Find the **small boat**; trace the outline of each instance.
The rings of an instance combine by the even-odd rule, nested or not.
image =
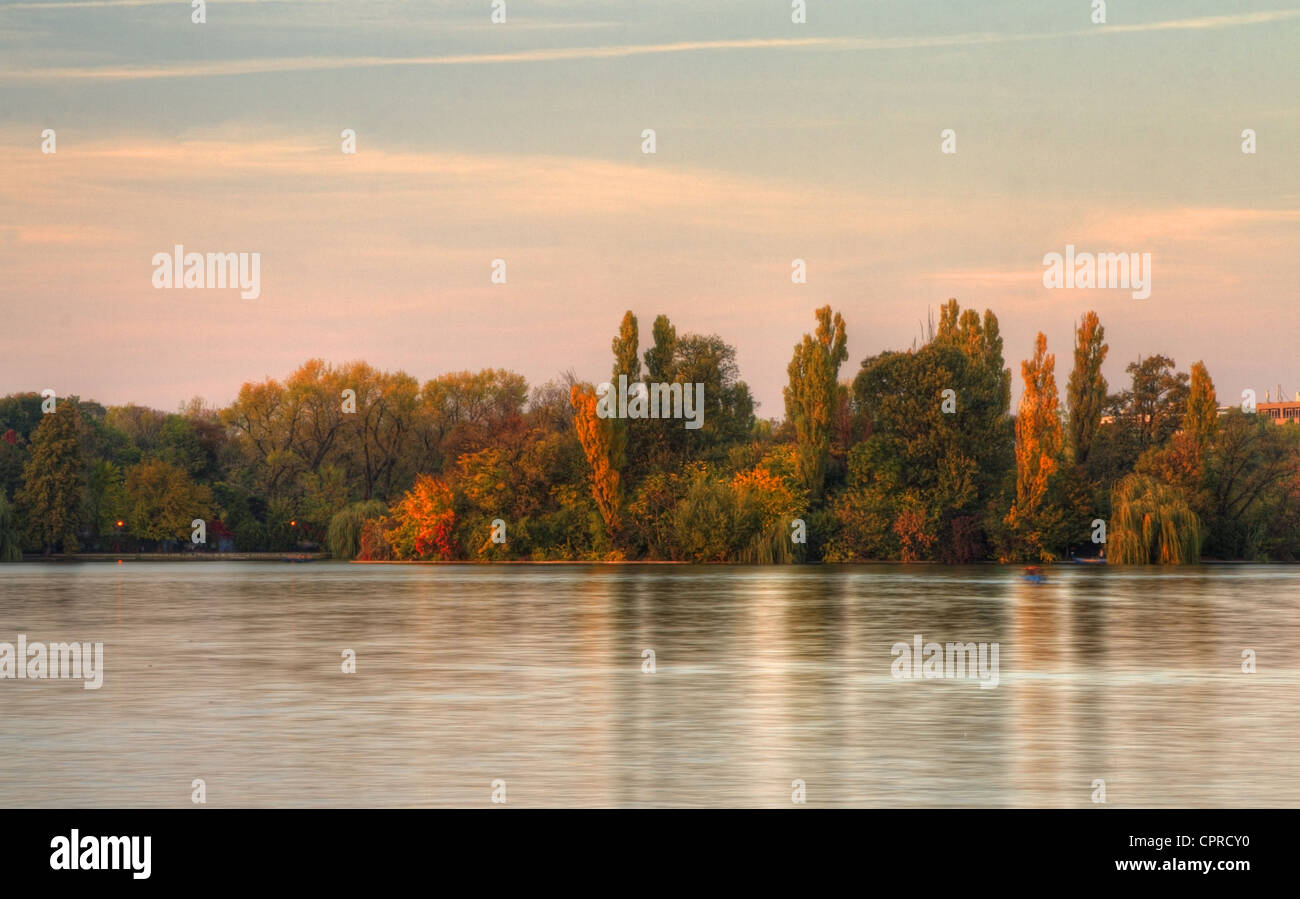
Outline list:
[[[1040,584],[1045,582],[1046,578],[1037,566],[1029,566],[1025,568],[1023,576],[1026,581],[1036,584]]]
[[[1077,557],[1073,557],[1073,562],[1077,564],[1099,565],[1103,565],[1107,564],[1107,560],[1103,557]]]

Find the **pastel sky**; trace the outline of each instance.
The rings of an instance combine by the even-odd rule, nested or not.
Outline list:
[[[1112,388],[1139,354],[1169,353],[1183,369],[1204,358],[1226,403],[1246,388],[1300,390],[1300,7],[1279,2],[1113,0],[1096,26],[1090,0],[808,0],[807,25],[792,24],[788,0],[653,1],[507,0],[507,24],[490,24],[491,0],[211,0],[205,25],[192,24],[187,0],[0,0],[0,394],[34,389],[173,409],[193,394],[224,405],[245,380],[284,376],[311,356],[405,370],[423,380],[445,371],[505,366],[539,384],[569,369],[592,381],[608,374],[610,342],[625,308],[637,313],[646,337],[655,314],[666,312],[682,332],[718,333],[731,343],[765,417],[781,417],[786,365],[816,306],[831,304],[848,322],[850,379],[864,356],[913,344],[923,319],[948,297],[998,313],[1019,396],[1019,364],[1042,329],[1065,382],[1074,320],[1094,308],[1108,331]],[[154,290],[151,257],[178,244],[197,252],[261,252],[262,296],[243,300],[236,290]],[[1042,257],[1070,244],[1084,251],[1152,253],[1153,292],[1142,301],[1126,290],[1045,290]],[[492,259],[507,260],[508,284],[489,283]],[[807,260],[808,284],[791,284],[792,259]],[[356,129],[358,153],[340,152],[342,129]],[[641,153],[642,129],[656,129],[657,154]],[[44,128],[56,129],[57,154],[40,152]],[[941,131],[955,129],[957,153],[941,153]],[[1255,129],[1259,152],[1243,154],[1241,132]]]

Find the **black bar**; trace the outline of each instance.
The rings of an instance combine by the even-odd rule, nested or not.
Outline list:
[[[466,889],[524,882],[533,886],[589,883],[662,892],[707,882],[729,884],[807,878],[807,884],[845,877],[865,886],[882,877],[950,890],[960,888],[959,874],[977,877],[971,884],[1064,887],[1099,881],[1177,887],[1194,883],[1230,888],[1255,874],[1290,879],[1295,810],[789,810],[785,813],[725,810],[700,811],[514,810],[502,807],[473,810],[10,810],[0,826],[0,857],[6,885],[36,880],[53,888],[76,886],[163,887],[269,886],[341,888],[410,883],[423,890],[467,880]],[[148,878],[141,878],[143,859],[123,859],[120,870],[54,870],[51,844],[75,831],[86,850],[88,837],[150,836]],[[1155,870],[1120,870],[1135,863]]]

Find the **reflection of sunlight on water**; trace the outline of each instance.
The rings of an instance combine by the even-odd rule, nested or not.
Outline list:
[[[0,703],[8,726],[0,734],[0,803],[7,805],[186,805],[193,777],[206,778],[210,805],[484,805],[494,778],[506,779],[512,805],[788,805],[794,779],[806,782],[808,805],[1089,805],[1094,778],[1106,780],[1108,805],[1295,805],[1300,802],[1300,722],[1294,712],[1300,693],[1300,567],[1214,566],[1179,571],[1054,566],[1044,584],[1029,584],[1012,568],[905,566],[751,568],[642,566],[135,565],[25,565],[8,567],[0,584],[0,640],[103,640],[106,680],[98,693],[67,682],[0,681]],[[919,633],[926,642],[998,642],[999,687],[982,691],[975,680],[894,680],[890,647]],[[339,672],[342,649],[356,650],[357,674]],[[1240,673],[1244,649],[1257,653],[1259,673]],[[641,672],[646,649],[655,651],[656,673]]]

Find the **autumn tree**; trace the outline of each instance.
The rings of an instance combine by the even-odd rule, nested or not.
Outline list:
[[[632,311],[628,310],[622,319],[618,335],[613,339],[611,346],[614,358],[612,381],[616,386],[620,375],[625,375],[630,385],[640,380],[641,362],[638,353],[638,322]]]
[[[1189,390],[1186,409],[1183,420],[1183,429],[1203,448],[1208,447],[1218,428],[1218,402],[1213,382],[1203,361],[1197,361],[1191,368]]]
[[[1102,373],[1102,366],[1110,348],[1105,342],[1105,331],[1095,312],[1089,311],[1083,317],[1075,332],[1074,365],[1069,378],[1067,390],[1068,404],[1068,443],[1077,465],[1085,465],[1097,435],[1107,398],[1108,384]]]
[[[445,561],[455,559],[458,551],[454,538],[456,518],[452,491],[444,481],[429,475],[420,475],[413,486],[390,511],[390,526],[384,537],[398,560],[436,560]]]
[[[1057,387],[1054,375],[1054,354],[1047,353],[1046,338],[1041,332],[1037,335],[1033,359],[1022,361],[1024,389],[1015,424],[1016,444],[1016,498],[1007,517],[1007,523],[1012,533],[1014,553],[1048,561],[1053,559],[1062,524],[1060,511],[1052,502],[1051,490],[1060,466],[1063,443]]]
[[[1177,488],[1140,474],[1130,474],[1116,486],[1107,538],[1110,564],[1194,564],[1198,561],[1201,538],[1201,525],[1182,492]]]
[[[588,464],[590,488],[609,537],[616,541],[622,529],[622,493],[621,474],[615,463],[614,429],[612,419],[600,417],[597,412],[597,397],[590,385],[573,384],[571,388],[570,401],[573,408],[575,429]]]
[[[789,382],[784,391],[786,417],[794,425],[798,459],[798,474],[805,488],[814,499],[820,497],[823,489],[833,421],[837,404],[838,370],[847,357],[845,325],[839,312],[833,315],[829,305],[816,310],[817,328],[813,335],[805,334],[800,344],[795,346],[793,357],[788,367]]]
[[[127,471],[125,485],[127,509],[126,516],[127,528],[137,537],[148,540],[189,539],[193,519],[208,519],[211,510],[212,494],[209,486],[195,484],[184,469],[163,460],[155,458],[145,460]]]
[[[64,552],[76,552],[80,548],[77,538],[84,499],[85,477],[79,439],[79,409],[73,402],[63,402],[56,411],[44,415],[31,436],[28,459],[24,469],[24,483],[18,497],[18,504],[26,521],[29,540],[50,555],[61,542]]]

